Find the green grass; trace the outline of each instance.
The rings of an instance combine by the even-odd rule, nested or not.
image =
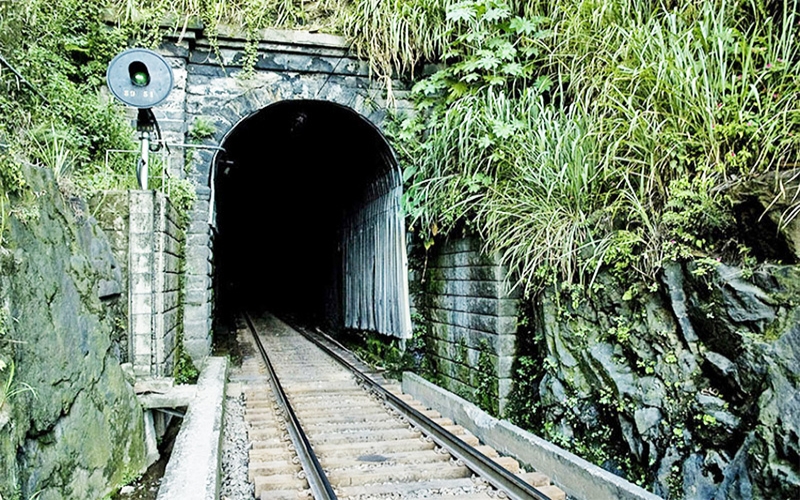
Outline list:
[[[695,190],[693,199],[703,200],[710,219],[725,220],[730,214],[733,193],[747,190],[748,184],[796,167],[800,141],[800,76],[798,1],[788,0],[774,4],[735,2],[673,2],[669,7],[638,1],[565,0],[530,7],[527,13],[501,0],[468,3],[475,14],[466,21],[449,14],[459,56],[435,76],[418,85],[418,115],[401,123],[396,134],[408,169],[407,209],[424,241],[463,223],[485,237],[488,250],[500,250],[503,259],[530,290],[538,289],[545,275],[570,280],[590,278],[605,262],[618,230],[636,236],[637,270],[651,276],[667,256],[715,253],[720,250],[713,225],[698,223],[687,229],[663,222],[665,212],[692,225],[678,204],[670,203],[676,185]],[[506,48],[532,47],[516,62],[535,71],[515,77],[490,61],[502,58]],[[533,45],[516,28],[525,16],[542,25]],[[691,248],[666,252],[665,245],[675,239]],[[798,212],[796,199],[784,215],[784,225]],[[778,183],[774,187],[775,199],[792,196]],[[479,73],[458,73],[465,66],[481,68]],[[510,9],[508,14],[490,14],[493,9]]]

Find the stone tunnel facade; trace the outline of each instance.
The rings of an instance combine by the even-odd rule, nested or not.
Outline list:
[[[214,301],[212,283],[215,210],[214,176],[213,167],[218,148],[242,120],[274,103],[289,100],[315,100],[331,102],[351,109],[381,129],[387,113],[386,88],[371,76],[368,64],[354,56],[343,39],[330,35],[264,30],[252,76],[243,79],[242,68],[245,55],[244,37],[235,33],[220,33],[217,50],[201,33],[188,32],[181,40],[176,37],[163,45],[161,51],[172,67],[175,78],[175,87],[167,101],[154,111],[164,130],[165,139],[171,143],[183,143],[197,124],[212,125],[213,133],[182,149],[174,148],[169,162],[172,175],[189,177],[195,185],[197,197],[190,215],[191,221],[187,232],[185,282],[184,347],[196,361],[210,353],[212,305]],[[508,367],[514,350],[513,327],[502,331],[509,347],[489,353],[502,363],[493,363],[492,386],[499,389],[499,403],[502,408],[508,392]],[[411,109],[403,83],[394,80],[392,107],[402,112]],[[444,320],[439,331],[441,338],[460,345],[456,337],[464,334],[462,327]],[[508,294],[499,292],[493,300],[511,302]],[[474,375],[454,383],[471,384]],[[493,346],[497,332],[486,333]],[[516,317],[508,317],[509,325],[515,325]]]
[[[159,52],[168,60],[174,74],[175,86],[167,100],[154,110],[163,131],[165,140],[172,144],[182,144],[199,123],[212,133],[182,148],[173,148],[169,160],[170,175],[192,178],[197,197],[190,214],[186,251],[184,330],[184,346],[193,359],[199,360],[210,352],[211,336],[213,248],[215,209],[212,165],[219,146],[235,126],[246,117],[276,102],[288,100],[318,100],[332,102],[352,109],[380,128],[386,115],[386,90],[371,77],[368,64],[349,53],[348,47],[342,38],[330,35],[299,32],[264,30],[253,74],[245,79],[241,72],[245,55],[245,43],[241,34],[221,32],[215,46],[200,33],[190,31],[163,44]],[[395,105],[400,109],[408,107],[401,83],[393,82]]]

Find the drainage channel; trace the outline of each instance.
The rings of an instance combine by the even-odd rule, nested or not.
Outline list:
[[[360,499],[375,498],[447,498],[482,499],[500,496],[517,499],[534,499],[563,498],[562,494],[548,496],[530,485],[532,474],[538,487],[553,489],[546,477],[537,473],[518,475],[500,465],[502,464],[517,472],[519,465],[512,459],[497,456],[494,450],[479,445],[478,440],[464,429],[401,394],[399,386],[387,387],[363,373],[336,352],[343,348],[334,344],[332,339],[324,339],[283,322],[274,316],[266,315],[256,320],[246,320],[259,344],[258,349],[270,363],[268,378],[277,382],[280,377],[282,390],[274,390],[277,399],[284,398],[289,406],[285,413],[290,434],[293,420],[304,439],[292,440],[297,451],[310,454],[308,459],[300,458],[310,484],[314,474],[321,476],[315,480],[333,487],[320,493],[312,492],[314,498],[335,498],[333,491],[340,498]],[[257,436],[265,431],[251,423],[251,439],[254,443],[250,467],[258,499],[277,498],[277,482],[258,475],[271,473],[267,464],[254,463],[253,454],[259,447]],[[248,401],[264,399],[263,390],[254,385],[244,392]]]

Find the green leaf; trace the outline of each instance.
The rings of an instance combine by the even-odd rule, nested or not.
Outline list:
[[[499,58],[492,53],[486,53],[486,51],[481,51],[485,53],[478,60],[476,64],[479,68],[486,70],[491,70],[496,68],[500,65],[501,61]]]
[[[547,75],[543,75],[538,77],[534,83],[534,87],[541,92],[545,92],[549,91],[552,86],[553,82],[551,78]]]
[[[461,82],[455,82],[450,88],[449,94],[451,98],[457,98],[463,95],[468,91],[468,87],[465,83]]]
[[[406,182],[410,179],[417,173],[418,169],[417,165],[413,165],[406,167],[403,171],[403,182]]]
[[[490,75],[484,77],[484,81],[490,85],[501,86],[499,85],[504,85],[506,82],[506,78],[502,76],[496,75]]]
[[[537,26],[534,22],[529,19],[523,18],[518,16],[513,18],[508,26],[514,31],[519,34],[530,35],[536,30]]]
[[[446,19],[451,22],[468,21],[474,20],[475,14],[472,2],[463,2],[461,3],[455,4],[447,10]]]
[[[514,135],[517,127],[513,124],[504,122],[497,120],[493,120],[492,127],[492,132],[498,137],[503,139],[507,139]]]
[[[504,64],[501,68],[502,72],[512,76],[523,76],[523,69],[522,65],[516,62]]]
[[[491,22],[506,19],[511,16],[511,11],[504,7],[497,8],[491,8],[487,10],[483,16],[483,19]]]

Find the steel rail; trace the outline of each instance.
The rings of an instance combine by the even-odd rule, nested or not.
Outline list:
[[[301,327],[292,325],[298,332],[349,370],[373,392],[391,407],[403,415],[413,425],[429,436],[439,445],[447,450],[467,467],[489,482],[493,486],[515,500],[550,500],[549,497],[460,439],[392,393],[388,391]],[[321,333],[326,339],[340,348],[346,350],[342,345],[326,334]]]
[[[317,500],[337,500],[337,497],[293,410],[283,389],[260,339],[256,329],[248,314],[243,313],[245,319],[268,369],[270,383],[281,407],[285,412],[287,423],[287,429],[303,468],[313,496]]]

